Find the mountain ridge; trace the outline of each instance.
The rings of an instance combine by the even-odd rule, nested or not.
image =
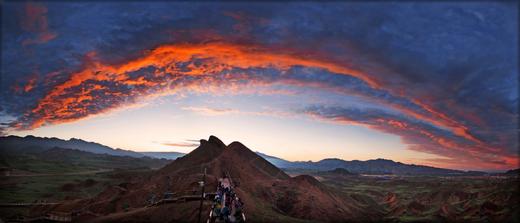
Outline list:
[[[238,141],[226,145],[215,137],[211,137],[207,140],[203,139],[198,147],[186,155],[175,160],[158,170],[129,178],[125,182],[110,186],[94,197],[68,200],[51,207],[53,211],[64,213],[75,213],[74,222],[194,222],[197,218],[202,190],[201,185],[206,187],[205,193],[212,194],[218,183],[220,178],[229,177],[237,195],[245,205],[243,210],[249,222],[398,222],[404,214],[416,217],[427,217],[436,221],[459,219],[457,215],[464,213],[463,217],[480,218],[479,210],[505,210],[497,214],[485,214],[499,222],[509,219],[511,210],[516,210],[518,206],[513,206],[515,193],[512,189],[504,188],[499,185],[483,192],[465,192],[468,188],[466,181],[474,178],[456,177],[395,177],[365,176],[352,173],[346,169],[339,169],[307,175],[289,175],[279,168]],[[414,191],[413,201],[407,200],[408,192],[403,192],[402,185],[414,190],[419,187],[426,186],[435,190]],[[398,164],[390,160],[376,159],[371,162],[353,161],[355,163]],[[212,195],[204,197],[210,202],[203,202],[202,209],[205,214],[211,207]],[[329,159],[322,162],[344,163],[339,159]],[[494,197],[482,203],[474,203],[482,198],[489,199],[489,195]],[[478,183],[491,183],[485,180],[478,179]],[[60,151],[55,151],[54,157],[59,156]],[[427,216],[420,213],[429,210]],[[503,178],[510,181],[518,178]],[[436,206],[427,206],[433,201]],[[205,184],[199,184],[202,178]],[[396,190],[386,190],[390,187]]]
[[[18,152],[21,150],[47,150],[56,147],[67,149],[74,149],[99,154],[105,154],[119,156],[128,156],[138,158],[145,157],[145,155],[134,151],[114,148],[95,142],[91,142],[76,138],[71,138],[68,140],[61,139],[54,137],[38,137],[30,135],[23,137],[11,135],[10,136],[0,137],[0,149],[5,152]]]
[[[353,160],[349,161],[337,158],[326,158],[315,162],[313,161],[289,161],[259,152],[256,153],[274,164],[279,168],[291,170],[292,169],[299,169],[315,171],[329,171],[338,168],[342,168],[356,174],[385,174],[408,175],[477,175],[486,174],[485,172],[475,171],[465,171],[441,168],[414,164],[407,164],[387,159],[380,158],[363,161],[357,160]]]
[[[244,209],[249,222],[291,222],[308,220],[326,222],[337,222],[345,220],[366,219],[371,219],[375,217],[363,209],[362,205],[350,198],[332,190],[311,176],[305,175],[291,177],[252,151],[240,142],[232,142],[227,146],[215,137],[208,140],[201,140],[200,146],[181,158],[177,159],[154,173],[153,175],[131,183],[110,188],[91,199],[59,205],[53,209],[67,212],[81,207],[89,213],[95,213],[97,217],[87,214],[78,216],[79,221],[118,222],[134,222],[145,221],[162,222],[166,221],[183,222],[194,222],[197,216],[195,211],[186,212],[172,211],[181,206],[186,207],[191,210],[198,210],[199,202],[195,201],[178,204],[170,204],[154,205],[150,208],[143,207],[149,202],[148,198],[153,195],[172,194],[176,196],[181,196],[186,193],[191,195],[200,194],[200,187],[198,183],[202,177],[201,172],[205,173],[205,184],[207,189],[216,188],[218,179],[225,176],[230,176],[235,186],[234,190],[238,196],[245,204]],[[135,211],[126,213],[122,207],[127,207]],[[208,204],[204,204],[204,212],[210,208]]]
[[[481,175],[486,173],[478,171],[466,171],[456,170],[413,164],[407,164],[387,159],[380,158],[363,161],[357,160],[353,160],[349,161],[337,158],[327,158],[316,162],[310,161],[290,161],[256,151],[255,153],[274,165],[279,168],[286,169],[301,169],[311,171],[326,171],[338,168],[342,168],[357,174],[386,174],[409,175]],[[174,160],[182,157],[186,155],[185,153],[173,152],[139,152],[110,147],[99,143],[86,141],[75,137],[66,140],[53,137],[38,137],[30,135],[24,137],[12,136],[8,136],[0,137],[0,150],[5,151],[7,147],[11,146],[20,152],[20,149],[28,150],[35,149],[49,149],[55,147],[73,149],[100,154],[106,154],[120,156],[140,157],[163,158]],[[203,139],[200,141],[201,145],[207,143],[214,143],[218,147],[222,148],[227,146],[221,140],[214,136],[210,136],[208,140]],[[240,142],[232,142],[231,144]]]

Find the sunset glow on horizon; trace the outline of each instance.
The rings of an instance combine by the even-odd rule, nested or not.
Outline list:
[[[56,137],[64,139],[77,138],[127,150],[189,152],[198,146],[198,140],[215,135],[227,144],[238,140],[253,150],[292,161],[318,161],[327,157],[349,160],[390,159],[395,161],[453,169],[497,171],[518,168],[518,12],[515,4],[485,2],[443,3],[312,3],[172,3],[125,3],[5,2],[3,8],[2,71],[0,105],[0,135]]]

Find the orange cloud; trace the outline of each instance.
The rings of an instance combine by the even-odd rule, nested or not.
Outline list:
[[[83,70],[72,74],[67,81],[57,86],[41,99],[35,108],[26,115],[28,123],[24,128],[36,128],[48,123],[53,124],[74,121],[90,115],[105,112],[115,107],[134,102],[138,98],[150,95],[159,95],[177,92],[177,88],[190,88],[204,93],[216,80],[209,77],[236,69],[264,69],[273,68],[283,73],[295,66],[312,67],[326,70],[339,75],[346,75],[355,77],[364,81],[370,86],[377,89],[381,87],[377,81],[362,71],[339,64],[316,59],[307,58],[288,53],[279,53],[275,50],[252,46],[215,42],[204,44],[176,44],[160,46],[149,52],[145,56],[116,65],[103,64],[95,59],[95,52],[90,53],[87,58],[88,62]],[[481,147],[489,151],[496,151],[471,135],[467,127],[425,104],[418,100],[412,100],[429,114],[418,113],[404,106],[392,104],[391,106],[412,117],[432,123],[438,126],[448,128],[456,135],[476,143]],[[146,68],[152,68],[148,75],[133,77],[132,73]],[[433,141],[455,149],[456,145],[451,145],[448,141],[430,137]],[[197,77],[196,82],[177,83],[182,77]],[[406,124],[394,121],[387,123],[397,128],[407,128]],[[296,85],[308,85],[310,84],[293,80],[284,82]],[[230,81],[231,87],[239,74],[222,82]],[[327,89],[331,87],[315,83],[316,86]],[[112,87],[108,87],[101,83],[110,83]]]
[[[419,100],[411,100],[415,103],[431,113],[432,114],[441,119],[442,121],[441,123],[446,124],[440,126],[447,126],[452,128],[453,132],[457,135],[465,138],[471,141],[478,143],[483,143],[478,139],[477,139],[467,131],[469,128],[454,120],[449,117],[441,112],[440,112],[428,105],[424,103]]]
[[[38,77],[32,77],[32,78],[28,80],[27,84],[23,87],[24,92],[28,92],[32,90],[32,88],[33,90],[36,84],[37,78]]]
[[[107,65],[93,60],[85,69],[71,75],[69,80],[57,86],[44,97],[28,115],[36,117],[28,128],[36,128],[46,123],[58,123],[72,121],[80,118],[80,114],[89,113],[83,109],[89,106],[94,106],[93,102],[82,104],[78,100],[82,94],[90,94],[96,90],[92,84],[85,84],[89,82],[111,82],[119,85],[136,86],[150,88],[167,89],[170,83],[184,76],[202,76],[218,74],[236,68],[242,69],[259,68],[273,68],[284,72],[294,66],[302,66],[319,68],[343,75],[350,75],[360,78],[376,88],[377,85],[368,75],[358,70],[318,60],[306,59],[291,54],[277,54],[269,52],[265,49],[250,46],[219,43],[211,43],[207,44],[184,44],[160,46],[143,57],[118,65]],[[137,90],[129,92],[105,91],[106,96],[125,97],[130,99],[147,94]],[[131,77],[130,73],[150,67],[155,69],[152,76],[160,79],[147,79],[141,76],[136,78]],[[80,92],[74,88],[87,88]],[[183,67],[178,66],[182,63],[187,65]],[[116,106],[120,102],[112,104]],[[73,115],[74,111],[78,114]]]

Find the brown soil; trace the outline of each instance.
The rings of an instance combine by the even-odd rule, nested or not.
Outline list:
[[[193,195],[200,194],[198,183],[202,178],[202,169],[207,168],[206,187],[210,192],[216,187],[218,177],[229,174],[237,186],[235,191],[245,204],[244,211],[249,221],[275,222],[284,219],[305,219],[323,222],[334,222],[359,219],[375,219],[378,215],[369,214],[355,199],[342,197],[331,190],[311,176],[298,176],[292,178],[279,169],[256,154],[239,142],[234,142],[227,146],[217,138],[212,136],[207,140],[201,140],[201,145],[189,154],[172,162],[152,175],[140,180],[108,188],[96,197],[85,201],[75,201],[57,208],[57,209],[80,210],[77,219],[88,219],[88,221],[115,221],[119,222],[134,221],[160,222],[167,221],[196,221],[192,212],[198,211],[198,202],[191,202],[163,205],[145,208],[147,201],[153,194],[159,199],[165,191],[174,192],[179,195]]]

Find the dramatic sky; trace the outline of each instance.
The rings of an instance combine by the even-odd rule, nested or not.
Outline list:
[[[333,157],[349,160],[383,158],[404,162],[450,168],[478,170],[502,170],[518,167],[518,8],[516,3],[471,2],[385,3],[338,2],[244,3],[236,2],[214,3],[125,3],[7,2],[2,3],[2,21],[0,103],[1,135],[31,135],[64,138],[76,137],[116,147],[140,151],[191,151],[197,144],[197,140],[214,134],[227,143],[237,140],[255,150],[290,160],[316,160]]]

